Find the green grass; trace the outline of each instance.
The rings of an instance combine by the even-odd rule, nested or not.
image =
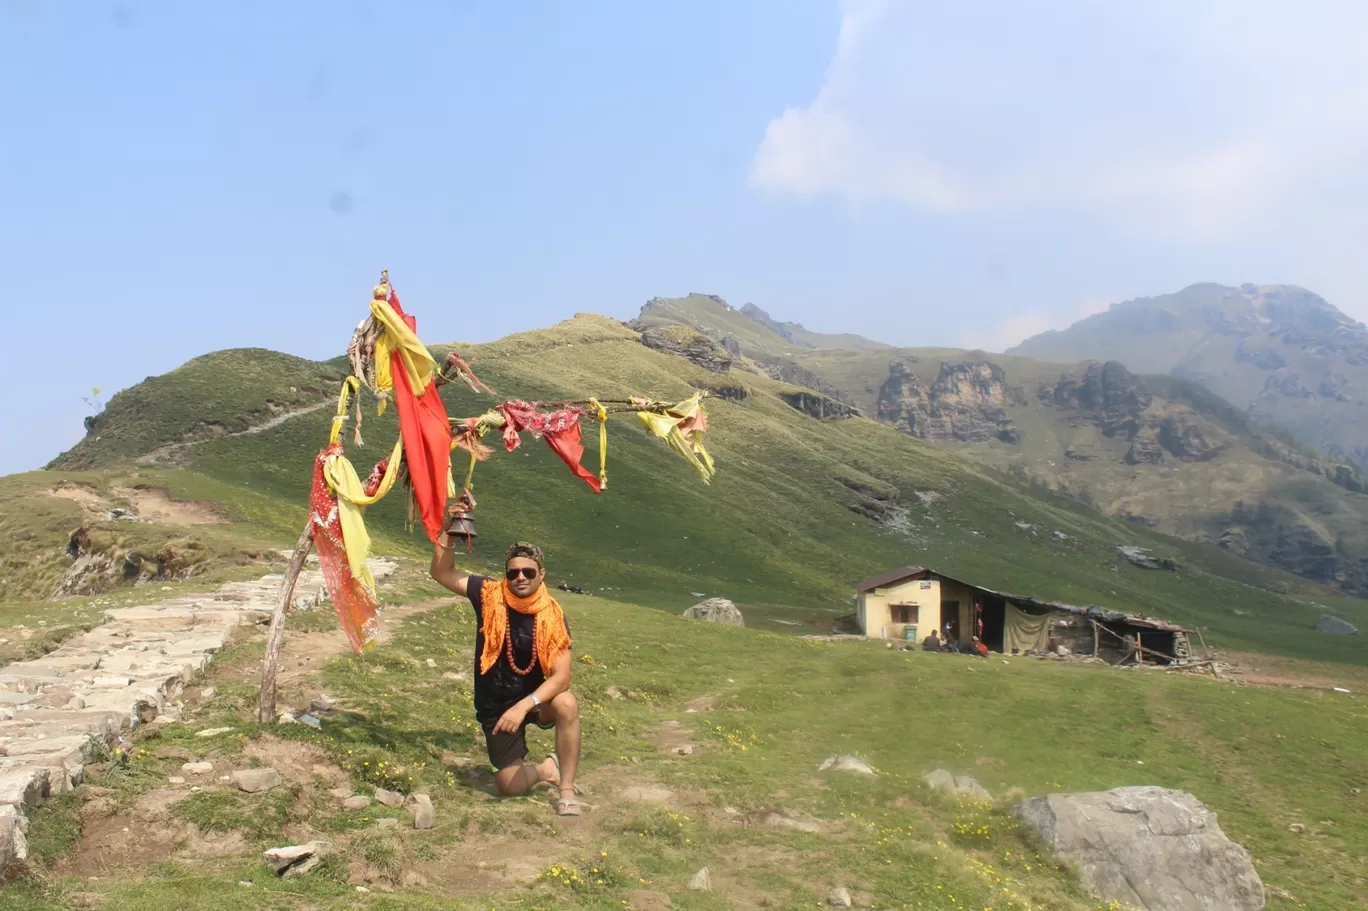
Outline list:
[[[500,801],[488,796],[488,775],[449,767],[452,757],[484,758],[473,732],[469,685],[442,675],[470,669],[474,631],[468,606],[454,604],[405,618],[390,642],[364,657],[343,656],[324,666],[315,684],[344,707],[318,731],[286,725],[275,734],[320,745],[352,774],[362,792],[378,783],[431,793],[438,810],[438,828],[374,830],[371,815],[345,814],[325,800],[287,810],[296,838],[319,833],[394,882],[401,871],[423,861],[430,882],[365,900],[387,908],[617,908],[630,887],[665,892],[679,909],[757,906],[761,896],[774,908],[811,906],[837,883],[871,894],[878,907],[1098,910],[1063,866],[1039,854],[1006,812],[1017,795],[1149,784],[1189,790],[1217,813],[1224,831],[1252,853],[1271,892],[1270,909],[1351,907],[1368,886],[1360,861],[1368,847],[1368,818],[1359,806],[1368,777],[1368,717],[1361,697],[1234,686],[1206,679],[1020,659],[986,661],[716,627],[601,598],[566,596],[563,601],[577,633],[574,688],[580,697],[585,732],[584,775],[593,809],[583,825],[565,826],[552,815],[545,799]],[[76,888],[104,893],[110,908],[352,907],[344,862],[289,884],[297,905],[266,877],[254,854],[225,858],[211,869],[172,861],[150,871],[91,883],[41,877],[5,886],[19,909],[61,907],[61,896]],[[490,860],[534,860],[541,875],[524,885],[459,885],[456,872],[491,845],[501,845]],[[1002,800],[993,806],[954,802],[926,791],[920,776],[936,766],[974,776]],[[232,795],[186,804],[201,824],[238,828],[253,825],[265,796]],[[223,749],[256,735],[249,701],[209,709],[192,727],[236,719],[239,732],[221,739]],[[735,823],[777,810],[821,825],[820,835]],[[816,771],[832,753],[856,753],[880,771],[874,778]],[[622,787],[661,784],[675,794],[664,809],[624,800]],[[683,883],[705,864],[722,887],[712,894],[690,893]],[[249,652],[226,657],[216,672],[250,664]],[[668,751],[677,739],[697,745],[687,758]],[[535,757],[551,747],[549,735],[532,734]],[[156,743],[194,742],[188,728]],[[628,695],[613,701],[609,685]]]

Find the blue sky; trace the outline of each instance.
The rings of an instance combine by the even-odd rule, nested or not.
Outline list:
[[[1368,72],[1357,47],[1368,12],[1352,3],[1154,3],[1052,2],[950,4],[857,0],[696,0],[692,3],[70,3],[0,0],[0,115],[0,254],[11,343],[0,368],[6,388],[0,474],[36,467],[79,438],[90,387],[112,392],[213,349],[256,345],[319,358],[339,354],[381,267],[387,267],[427,341],[483,341],[589,310],[628,319],[650,296],[705,291],[828,331],[854,331],[895,343],[1006,346],[1121,299],[1173,290],[1196,281],[1302,283],[1362,319]]]

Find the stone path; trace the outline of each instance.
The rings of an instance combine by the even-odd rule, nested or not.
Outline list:
[[[240,626],[267,622],[278,599],[282,576],[276,573],[251,582],[227,583],[211,594],[173,598],[150,605],[106,610],[103,624],[70,640],[44,657],[0,667],[0,866],[26,855],[25,811],[53,794],[67,793],[82,782],[84,764],[103,754],[123,733],[175,710],[174,704],[186,685],[199,676]],[[322,574],[317,569],[305,569],[296,585],[297,598],[313,598],[323,587]],[[397,569],[393,562],[372,558],[367,561],[378,581]]]

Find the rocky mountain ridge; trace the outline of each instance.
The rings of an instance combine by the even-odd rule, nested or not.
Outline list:
[[[1042,332],[1007,353],[1054,361],[1119,360],[1138,373],[1161,373],[1195,381],[1238,407],[1254,420],[1286,429],[1298,439],[1331,457],[1368,465],[1368,328],[1310,291],[1294,286],[1247,284],[1237,287],[1198,283],[1174,294],[1123,301],[1066,329]]]

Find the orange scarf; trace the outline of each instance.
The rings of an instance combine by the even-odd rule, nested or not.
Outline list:
[[[505,644],[508,633],[507,607],[522,614],[534,616],[533,657],[548,677],[551,673],[552,663],[565,651],[571,647],[571,641],[560,605],[548,592],[543,583],[530,597],[521,598],[509,591],[506,580],[486,580],[481,589],[483,648],[480,657],[480,673],[487,673],[505,651]]]

